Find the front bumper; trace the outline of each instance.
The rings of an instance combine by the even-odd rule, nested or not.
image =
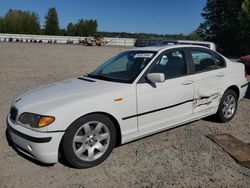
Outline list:
[[[58,156],[59,146],[62,138],[64,134],[64,132],[39,132],[14,124],[10,119],[8,114],[8,116],[6,121],[7,123],[7,131],[9,132],[10,138],[15,148],[26,155],[34,159],[44,163],[54,163],[58,162]]]

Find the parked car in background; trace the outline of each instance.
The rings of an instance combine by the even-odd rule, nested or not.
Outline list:
[[[221,122],[228,122],[233,118],[237,110],[238,102],[245,95],[248,85],[243,64],[234,63],[218,53],[207,48],[195,45],[168,45],[155,47],[137,48],[122,52],[107,61],[91,73],[87,75],[51,84],[28,92],[17,98],[11,105],[10,111],[7,117],[7,132],[14,147],[21,152],[43,163],[57,163],[59,156],[64,156],[69,164],[77,168],[85,168],[94,166],[105,160],[110,154],[114,147],[143,137],[215,114]],[[161,140],[156,140],[156,147]]]
[[[184,45],[194,45],[206,47],[215,51],[216,51],[216,47],[214,43],[212,42],[203,41],[199,41],[183,40],[166,40],[162,41],[156,45],[162,46],[163,45],[177,45],[175,44]]]
[[[240,57],[240,58],[241,59],[237,60],[245,65],[246,72],[249,76],[250,74],[250,55],[248,55]]]
[[[162,40],[158,39],[137,39],[134,46],[137,47],[141,47],[154,46],[160,43]]]
[[[159,46],[174,45],[178,45],[176,44],[183,45],[195,45],[205,47],[210,49],[216,51],[216,46],[213,42],[201,41],[182,40],[169,40],[151,39],[138,39],[135,44],[135,47],[140,47],[155,46]]]

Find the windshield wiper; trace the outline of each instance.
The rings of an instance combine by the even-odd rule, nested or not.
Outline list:
[[[85,76],[92,78],[94,78],[108,81],[114,81],[114,80],[108,77],[101,75],[96,75],[88,74]]]
[[[84,76],[86,76],[86,77],[98,79],[108,81],[114,82],[125,83],[129,83],[129,80],[120,78],[112,77],[101,75],[96,75],[88,74]]]

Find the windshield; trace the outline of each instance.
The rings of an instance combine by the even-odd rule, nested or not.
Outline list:
[[[155,56],[156,52],[154,51],[127,51],[119,54],[110,59],[100,66],[94,71],[90,74],[88,74],[88,77],[110,81],[126,83],[132,83],[135,79],[141,72],[152,59]]]

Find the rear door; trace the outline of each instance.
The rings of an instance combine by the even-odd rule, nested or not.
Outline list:
[[[224,80],[225,72],[224,74],[223,63],[219,59],[215,57],[215,53],[213,51],[201,48],[190,48],[189,50],[191,65],[191,72],[193,73],[194,89],[194,114],[199,115],[206,114],[212,112],[218,107],[220,98],[224,89],[222,88]]]

